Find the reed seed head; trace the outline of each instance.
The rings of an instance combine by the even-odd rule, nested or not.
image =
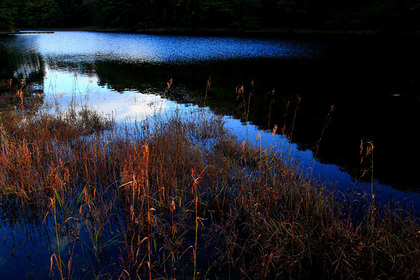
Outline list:
[[[276,134],[277,128],[278,128],[277,125],[274,125],[274,127],[272,131],[272,135]]]

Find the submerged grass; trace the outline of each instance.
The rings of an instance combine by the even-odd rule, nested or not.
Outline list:
[[[337,199],[335,193],[326,191],[316,181],[307,178],[286,158],[280,154],[239,142],[225,127],[221,117],[204,115],[200,108],[186,117],[177,112],[165,117],[157,116],[133,126],[117,124],[86,108],[79,112],[70,108],[67,112],[56,115],[23,115],[16,111],[0,113],[0,202],[2,214],[20,221],[12,226],[34,223],[53,223],[55,246],[51,252],[50,273],[53,278],[68,279],[308,279],[418,279],[420,268],[420,227],[417,220],[404,211],[382,207],[367,197]],[[77,260],[83,250],[88,251],[83,260]]]

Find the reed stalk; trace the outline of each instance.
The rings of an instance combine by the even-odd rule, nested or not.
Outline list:
[[[62,265],[63,265],[61,256],[60,243],[60,235],[59,228],[60,226],[57,220],[56,201],[60,199],[56,191],[55,193],[55,198],[54,196],[51,200],[51,205],[53,209],[53,213],[55,229],[56,240],[57,246],[57,250],[58,256],[55,256],[55,254],[52,254],[51,259],[51,263],[54,255],[54,257],[59,271],[60,277],[60,279],[64,280]]]
[[[178,112],[162,117],[158,116],[132,126],[115,124],[111,125],[87,108],[81,115],[72,110],[65,115],[50,116],[25,114],[25,122],[15,110],[10,115],[2,114],[0,121],[0,212],[14,221],[15,230],[24,230],[38,221],[42,228],[48,225],[41,222],[49,216],[53,221],[58,251],[49,256],[50,274],[55,264],[61,278],[118,279],[189,278],[300,279],[315,275],[320,278],[349,279],[372,279],[384,277],[399,279],[417,279],[420,263],[420,229],[418,219],[398,206],[395,211],[374,200],[372,184],[370,198],[349,194],[344,197],[333,191],[328,191],[314,180],[305,178],[298,167],[292,165],[278,152],[249,145],[242,149],[240,140],[224,127],[223,120],[216,116],[206,116],[201,109],[193,115],[184,116]],[[74,241],[68,255],[64,254],[66,245],[59,238],[64,225],[69,227],[73,224],[83,228]],[[373,143],[363,140],[363,157],[372,161],[367,172],[373,176]],[[243,103],[245,116],[250,113],[251,94],[245,97],[241,88],[237,88]],[[297,124],[292,120],[290,135]],[[79,263],[90,263],[89,269]],[[67,260],[68,276],[64,269]],[[60,217],[64,217],[64,223],[60,225]],[[298,106],[293,112],[296,118]],[[5,226],[2,218],[0,226]]]
[[[192,191],[194,195],[194,204],[195,210],[194,208],[195,218],[195,225],[194,238],[193,257],[194,261],[193,268],[193,278],[194,280],[198,277],[197,266],[197,253],[198,233],[199,222],[198,211],[198,192],[197,187],[199,179],[199,176],[198,178],[194,178],[194,172],[192,168],[191,174],[193,179]]]
[[[208,97],[209,92],[210,94],[211,86],[211,76],[209,76],[208,81],[207,79],[206,86],[205,95],[204,102],[203,106],[206,106],[206,104]]]
[[[310,177],[312,177],[313,173],[313,168],[314,170],[315,163],[318,157],[318,154],[319,150],[324,134],[330,123],[332,118],[332,114],[334,110],[334,105],[332,105],[325,119],[324,124],[322,128],[320,136],[317,142],[315,151],[314,155],[314,159],[313,164],[311,169],[311,173]]]

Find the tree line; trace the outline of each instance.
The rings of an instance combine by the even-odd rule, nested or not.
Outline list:
[[[10,30],[14,28],[76,28],[84,27],[107,28],[118,28],[126,30],[138,30],[148,28],[169,27],[192,28],[196,27],[246,29],[287,27],[338,30],[374,30],[388,32],[397,32],[403,30],[418,30],[420,26],[420,0],[414,0],[241,0],[217,0],[213,1],[205,0],[0,0],[0,30]]]

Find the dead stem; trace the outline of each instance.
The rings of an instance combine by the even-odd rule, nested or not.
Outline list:
[[[383,207],[377,202],[373,206],[367,198],[356,195],[339,200],[335,192],[327,192],[313,180],[307,179],[279,153],[246,145],[225,129],[223,121],[218,116],[207,116],[200,110],[187,118],[176,112],[163,118],[156,117],[131,127],[107,123],[93,112],[52,116],[25,116],[25,121],[15,112],[0,115],[0,204],[2,213],[16,219],[15,227],[41,221],[42,226],[48,227],[48,221],[52,221],[58,250],[49,256],[51,274],[55,265],[62,279],[80,276],[90,278],[150,279],[199,278],[301,279],[316,275],[320,278],[349,279],[372,279],[384,277],[399,279],[417,279],[420,265],[420,229],[418,220],[407,212]],[[238,87],[237,92],[244,103],[244,113],[249,114],[251,93],[246,100],[243,87]],[[374,147],[363,141],[363,156],[371,156]],[[73,247],[65,255],[63,236],[69,237]],[[320,140],[331,118],[331,110],[326,119]],[[81,264],[88,258],[91,264],[89,268]],[[296,123],[293,119],[290,136]],[[97,129],[95,133],[89,132],[90,128]],[[298,106],[293,113],[296,118]],[[276,125],[271,133],[276,133]]]

